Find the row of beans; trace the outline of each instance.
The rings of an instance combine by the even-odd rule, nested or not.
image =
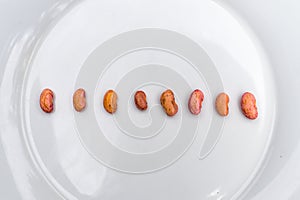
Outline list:
[[[258,114],[256,103],[256,99],[254,95],[249,92],[245,92],[241,98],[241,109],[244,115],[249,119],[253,120],[257,118]],[[178,106],[175,100],[175,97],[173,91],[169,89],[162,93],[160,98],[160,102],[166,114],[171,117],[175,115],[178,111]],[[202,103],[204,99],[204,95],[202,91],[197,89],[191,93],[189,98],[188,105],[189,110],[192,114],[197,115],[201,113]],[[53,112],[54,106],[54,93],[51,89],[47,88],[41,92],[40,99],[40,106],[43,111],[47,113]],[[103,104],[104,108],[108,113],[112,114],[117,111],[117,104],[118,96],[116,92],[112,90],[108,90],[105,94],[103,100]],[[215,107],[217,112],[222,116],[227,116],[229,113],[229,96],[225,93],[220,93],[217,97],[215,101]],[[85,109],[86,105],[86,93],[84,89],[80,88],[75,91],[73,95],[73,104],[74,108],[77,112],[81,112]],[[137,108],[142,111],[147,110],[147,97],[144,91],[136,91],[134,98],[134,102]]]

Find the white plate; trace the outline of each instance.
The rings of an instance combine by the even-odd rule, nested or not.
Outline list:
[[[38,24],[18,37],[12,42],[4,68],[1,89],[1,139],[7,164],[16,187],[18,195],[9,198],[38,199],[190,199],[233,199],[242,198],[251,187],[266,162],[271,143],[280,93],[275,85],[276,75],[270,64],[272,62],[266,54],[257,38],[246,24],[230,9],[222,4],[208,1],[192,1],[188,3],[172,1],[155,2],[151,1],[101,1],[59,2],[45,13]],[[250,91],[256,95],[259,112],[258,119],[251,121],[243,116],[239,107],[241,94],[246,91]],[[168,87],[174,91],[179,107],[179,113],[173,118],[166,117],[159,104],[159,94]],[[199,88],[206,94],[201,114],[195,117],[188,112],[187,103],[189,95],[195,88]],[[42,89],[48,87],[55,91],[55,111],[51,114],[44,114],[39,107],[39,95]],[[115,89],[119,96],[117,113],[113,116],[106,113],[102,106],[102,97],[107,89]],[[225,118],[218,116],[214,109],[214,100],[217,94],[224,91],[230,95],[230,115]],[[83,113],[77,113],[72,106],[72,94],[79,86],[87,90],[88,107]],[[136,111],[131,95],[139,88],[147,93],[150,108],[145,112]]]

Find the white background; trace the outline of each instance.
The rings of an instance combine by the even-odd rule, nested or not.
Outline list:
[[[261,1],[257,0],[247,1],[231,0],[223,1],[219,0],[218,2],[232,9],[240,15],[249,25],[260,40],[270,61],[273,68],[278,89],[279,116],[275,130],[275,136],[272,147],[272,154],[268,163],[261,177],[245,199],[269,199],[284,200],[288,199],[295,200],[300,198],[300,175],[299,171],[300,167],[300,147],[299,143],[300,135],[300,121],[298,115],[300,112],[299,102],[300,96],[300,81],[299,77],[300,71],[300,2],[296,0],[269,0]],[[45,0],[41,1],[37,0],[24,1],[18,0],[0,0],[0,61],[2,66],[8,44],[13,36],[17,34],[29,26],[36,23],[41,13],[51,5],[57,1],[53,0]],[[11,175],[6,163],[2,146],[0,146],[0,176],[2,180],[6,180],[6,184],[0,185],[0,199],[22,199],[18,195]],[[0,65],[0,81],[2,79],[2,69]]]

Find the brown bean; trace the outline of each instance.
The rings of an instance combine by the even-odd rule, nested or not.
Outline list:
[[[146,110],[147,108],[147,103],[146,94],[142,91],[138,91],[135,93],[134,100],[135,98],[135,103],[136,107],[140,110]]]
[[[105,93],[103,101],[103,105],[106,111],[111,114],[115,113],[117,109],[117,101],[118,97],[115,91],[111,90],[109,90]]]
[[[241,102],[241,108],[244,115],[248,118],[252,120],[256,119],[258,116],[258,112],[256,104],[256,100],[255,96],[251,93],[250,92],[246,92],[242,95]]]
[[[191,93],[188,104],[188,107],[189,109],[192,114],[197,115],[201,112],[202,104],[202,103],[204,99],[204,95],[202,91],[198,89],[197,89],[195,90]]]
[[[229,101],[229,96],[225,93],[220,93],[217,97],[215,103],[215,105],[216,109],[219,114],[219,115],[223,116],[227,116],[229,113],[229,109],[228,105]]]
[[[173,92],[169,89],[165,91],[161,94],[160,100],[161,104],[165,111],[168,116],[174,116],[178,111],[178,105],[176,104],[175,99]]]
[[[73,95],[73,105],[76,111],[80,112],[83,111],[86,106],[86,94],[84,89],[80,88],[76,90]]]
[[[43,111],[47,113],[51,113],[53,111],[54,107],[54,95],[53,91],[47,88],[45,89],[44,89],[40,95],[40,106]]]

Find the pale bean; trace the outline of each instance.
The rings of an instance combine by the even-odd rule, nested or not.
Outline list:
[[[215,106],[218,113],[222,116],[227,116],[229,112],[229,108],[228,106],[229,100],[229,96],[225,93],[220,93],[217,97],[215,102]]]
[[[78,89],[74,92],[73,97],[73,105],[76,111],[80,112],[83,111],[86,106],[86,94],[84,89],[80,88],[81,89]]]
[[[188,104],[188,107],[189,109],[192,114],[197,115],[201,112],[202,104],[202,103],[204,99],[204,95],[202,91],[198,89],[197,89],[195,90],[191,93]]]

